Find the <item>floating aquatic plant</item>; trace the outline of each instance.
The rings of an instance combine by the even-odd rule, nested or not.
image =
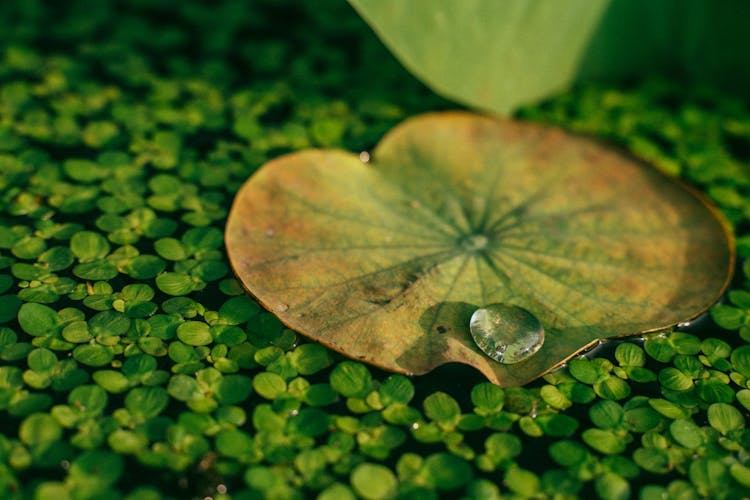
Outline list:
[[[228,220],[226,244],[235,271],[248,290],[288,326],[351,357],[406,374],[421,374],[450,361],[473,365],[498,385],[519,385],[536,378],[601,339],[663,329],[696,316],[716,301],[727,285],[735,260],[729,230],[714,208],[701,197],[640,162],[586,139],[536,125],[504,121],[467,113],[445,113],[415,117],[391,131],[372,152],[369,163],[341,150],[309,150],[276,159],[261,168],[238,193]]]

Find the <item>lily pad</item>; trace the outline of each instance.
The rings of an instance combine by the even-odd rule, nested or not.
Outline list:
[[[348,0],[403,65],[438,93],[469,105],[506,114],[519,105],[531,103],[557,92],[576,82],[628,78],[677,70],[684,79],[717,84],[745,95],[750,77],[747,54],[737,48],[747,46],[746,30],[738,20],[747,18],[749,11],[747,2],[696,0],[689,2],[652,2],[637,0],[542,2],[476,0],[465,2],[445,0]]]
[[[729,280],[734,259],[732,237],[717,211],[699,195],[632,158],[589,140],[553,128],[495,119],[460,111],[412,118],[389,133],[365,163],[353,154],[335,150],[310,150],[281,157],[265,165],[239,190],[226,228],[226,245],[234,270],[246,288],[287,326],[355,359],[406,374],[422,374],[450,361],[472,365],[499,385],[520,385],[540,376],[598,340],[666,328],[700,314],[720,296]],[[469,334],[469,319],[476,309],[495,302],[519,306],[538,318],[545,330],[545,343],[537,353],[513,365],[502,365],[480,351]]]

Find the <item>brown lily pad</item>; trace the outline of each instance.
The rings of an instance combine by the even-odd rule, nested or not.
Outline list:
[[[601,339],[662,329],[690,319],[707,309],[725,290],[734,262],[732,238],[719,213],[697,194],[629,156],[558,129],[459,112],[420,115],[396,127],[377,145],[368,164],[349,152],[334,150],[307,150],[270,161],[248,180],[235,199],[226,228],[226,245],[235,272],[249,292],[291,328],[353,358],[404,374],[423,374],[447,362],[461,362],[475,367],[495,383],[506,386],[525,384]],[[512,366],[496,362],[477,348],[468,330],[472,311],[491,303],[513,304],[529,311],[540,320],[546,332],[543,347],[534,355]]]

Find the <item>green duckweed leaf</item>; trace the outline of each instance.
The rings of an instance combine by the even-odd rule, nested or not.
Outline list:
[[[78,264],[73,269],[73,274],[82,279],[92,281],[100,281],[112,279],[118,275],[118,270],[116,266],[107,260],[100,259],[95,261]]]
[[[471,400],[475,407],[474,410],[478,415],[485,415],[501,411],[505,402],[505,392],[500,388],[493,384],[487,383],[479,383],[472,388],[471,395]]]
[[[606,400],[602,400],[593,405],[589,410],[589,417],[594,425],[602,429],[610,429],[618,427],[622,422],[624,415],[624,410],[619,404],[613,401]]]
[[[252,386],[256,393],[265,398],[271,400],[273,400],[286,391],[287,387],[286,381],[280,376],[274,373],[268,372],[262,372],[254,376],[252,383]]]
[[[210,332],[209,324],[199,321],[186,321],[178,326],[176,332],[179,339],[187,345],[196,346],[200,346],[207,345],[213,342],[213,338]]]
[[[573,467],[582,463],[591,455],[584,446],[574,441],[561,440],[555,442],[549,447],[548,452],[551,458],[559,465],[565,467]]]
[[[722,490],[729,479],[729,473],[726,465],[719,460],[707,458],[698,458],[690,463],[688,470],[688,475],[691,481],[700,495],[707,498],[715,497],[717,492]]]
[[[117,481],[122,474],[124,467],[124,460],[117,454],[102,450],[91,450],[83,453],[77,457],[75,461],[71,464],[69,473],[71,481],[75,482],[79,482],[83,485],[92,482],[102,484],[109,485]]]
[[[669,362],[675,356],[676,351],[669,339],[659,334],[656,335],[647,339],[644,345],[644,349],[651,357],[660,362],[665,363]]]
[[[739,403],[747,409],[750,410],[750,389],[742,389],[736,393],[736,397]]]
[[[188,255],[195,255],[205,251],[217,249],[222,245],[224,237],[221,231],[213,227],[199,227],[190,229],[183,235],[182,240],[185,250]]]
[[[144,419],[150,419],[156,417],[167,405],[169,401],[169,397],[167,391],[160,387],[138,387],[129,391],[125,399],[125,406],[131,413]]]
[[[259,310],[258,305],[248,297],[244,296],[238,296],[228,299],[219,309],[219,316],[225,324],[236,325],[244,323],[257,314]]]
[[[32,447],[44,446],[56,442],[62,435],[62,429],[52,416],[42,413],[34,413],[24,419],[19,428],[19,438],[25,444]]]
[[[353,362],[340,362],[332,371],[330,377],[330,384],[337,392],[346,397],[364,397],[369,393],[372,388],[372,376],[367,367],[362,364]]]
[[[27,362],[30,369],[39,372],[47,372],[52,370],[58,362],[57,357],[53,352],[45,348],[39,348],[30,352],[27,358]]]
[[[130,328],[131,324],[131,320],[121,313],[116,311],[109,310],[96,313],[88,322],[88,326],[91,334],[97,337],[118,336],[125,334]]]
[[[197,283],[187,274],[178,272],[168,272],[160,274],[156,278],[156,285],[161,291],[169,295],[178,296],[186,295],[197,289],[198,287]]]
[[[15,257],[23,259],[35,259],[46,250],[47,246],[45,240],[38,237],[29,236],[20,240],[12,247],[11,251]]]
[[[130,260],[124,267],[124,272],[134,279],[146,280],[154,278],[166,268],[166,262],[162,259],[153,255],[139,255]]]
[[[586,140],[535,125],[499,121],[463,112],[419,116],[394,129],[376,148],[369,164],[341,151],[308,151],[283,157],[266,165],[247,182],[236,198],[227,225],[226,241],[231,263],[246,287],[287,326],[350,356],[398,372],[418,375],[451,360],[470,364],[500,385],[519,385],[541,375],[599,339],[671,326],[703,311],[724,291],[733,257],[727,229],[706,202],[643,165]],[[467,330],[472,311],[489,303],[511,303],[531,311],[547,330],[542,350],[513,366],[496,363],[477,348]],[[619,398],[623,387],[608,386],[600,392]],[[629,193],[640,192],[637,202]]]
[[[355,500],[357,498],[352,490],[346,485],[339,483],[334,483],[321,491],[316,500]]]
[[[671,469],[671,463],[669,455],[665,450],[654,448],[638,448],[633,453],[633,460],[638,466],[647,471],[658,474],[665,474]]]
[[[110,246],[108,241],[101,234],[89,231],[82,231],[73,235],[70,241],[70,249],[75,256],[81,263],[92,262],[103,258],[110,252]]]
[[[723,403],[714,403],[709,406],[707,411],[709,424],[723,435],[735,430],[743,428],[745,424],[744,418],[741,412],[735,407],[729,404]]]
[[[545,402],[551,406],[558,409],[564,409],[569,407],[573,404],[566,395],[555,386],[551,385],[544,385],[540,391],[540,395]]]
[[[108,392],[117,394],[123,392],[129,388],[131,383],[128,378],[118,371],[110,370],[100,370],[93,373],[92,378],[96,383]]]
[[[420,475],[430,487],[434,488],[440,491],[450,491],[462,487],[471,481],[473,475],[472,470],[468,463],[455,455],[448,453],[435,453],[425,458],[421,468]]]
[[[74,255],[68,247],[56,246],[49,249],[40,255],[38,259],[40,263],[43,263],[50,272],[59,271],[67,268],[74,263]]]
[[[442,425],[451,426],[455,426],[458,422],[461,412],[459,405],[452,397],[447,394],[438,391],[428,396],[423,403],[423,406],[426,416]]]
[[[632,343],[626,343],[620,343],[615,350],[615,357],[621,366],[638,367],[642,367],[645,363],[645,355],[642,348]]]
[[[735,463],[730,466],[730,474],[742,487],[746,488],[750,488],[750,467],[748,467],[738,463]]]
[[[703,441],[702,432],[698,426],[690,419],[677,419],[670,424],[669,431],[675,441],[686,448],[690,449],[694,449],[701,445]]]
[[[114,357],[113,351],[104,346],[96,344],[87,344],[85,345],[80,345],[73,350],[73,358],[77,361],[85,365],[95,367],[100,367],[106,365],[111,362]]]
[[[594,385],[594,390],[597,395],[604,399],[615,400],[620,400],[626,398],[631,392],[630,386],[623,380],[617,377],[609,376]]]
[[[382,465],[365,462],[359,465],[352,470],[350,478],[351,485],[354,491],[362,498],[369,500],[383,500],[395,497],[398,482],[394,473],[389,469]]]
[[[107,393],[100,387],[96,385],[82,385],[72,390],[68,397],[68,404],[83,416],[89,417],[93,417],[102,413],[107,406],[108,398]]]
[[[246,376],[237,374],[230,374],[223,377],[218,383],[213,386],[213,391],[217,400],[224,405],[234,405],[239,404],[246,400],[250,394],[252,386],[252,382],[250,378]]]
[[[179,374],[171,377],[167,389],[170,395],[177,400],[188,402],[201,397],[202,396],[202,392],[196,379],[186,375]]]
[[[693,380],[687,375],[686,375],[681,371],[673,367],[668,367],[663,369],[659,373],[659,381],[662,386],[667,389],[677,391],[684,391],[693,387]]]
[[[380,397],[383,405],[387,406],[391,404],[408,404],[414,396],[415,390],[413,385],[409,379],[400,375],[391,375],[384,381],[379,388]]]
[[[14,280],[12,276],[5,274],[0,274],[0,294],[3,294],[9,290],[10,290],[14,283]]]
[[[743,290],[730,290],[727,294],[730,301],[735,305],[741,308],[746,310],[750,309],[750,292]]]
[[[499,465],[503,462],[514,458],[522,452],[522,444],[520,438],[512,434],[504,433],[494,433],[485,440],[485,447],[487,456],[492,460],[495,465]]]
[[[56,311],[49,307],[41,304],[31,303],[24,303],[18,310],[18,320],[19,324],[24,331],[30,335],[37,337],[51,336],[57,333],[62,327]]]
[[[247,456],[251,456],[254,448],[252,437],[240,430],[223,430],[216,437],[216,448],[219,453],[226,456],[236,458],[242,458]]]
[[[750,378],[750,346],[744,345],[733,350],[730,358],[733,369],[740,373],[745,377]]]
[[[541,487],[540,479],[531,471],[516,466],[512,466],[506,472],[503,481],[506,486],[513,492],[522,497],[531,498],[537,495]]]
[[[616,435],[613,431],[594,428],[584,430],[581,436],[585,443],[595,450],[603,454],[608,455],[618,454],[623,452],[627,445],[627,441],[620,436]]]
[[[329,351],[323,347],[317,344],[302,344],[296,348],[290,353],[289,358],[294,369],[301,375],[311,375],[321,370],[326,367],[331,363],[331,359]]]
[[[0,323],[4,323],[16,318],[20,308],[22,307],[22,301],[15,295],[0,295]]]
[[[166,237],[158,240],[153,244],[156,251],[162,258],[173,261],[178,261],[186,259],[188,257],[188,253],[181,242],[174,238]]]
[[[616,474],[609,472],[601,475],[595,480],[595,489],[597,496],[603,500],[626,500],[631,498],[631,493],[630,486],[627,480]]]

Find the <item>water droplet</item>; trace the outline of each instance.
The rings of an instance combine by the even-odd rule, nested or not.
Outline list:
[[[268,237],[273,237],[275,233],[274,229],[272,228],[267,228],[265,232],[265,236]]]
[[[470,319],[470,330],[475,342],[485,354],[499,362],[507,364],[517,363],[535,354],[542,346],[544,342],[544,329],[538,318],[528,311],[518,306],[505,304],[497,303],[476,310]]]
[[[217,493],[222,494],[226,494],[228,490],[227,486],[223,484],[220,484],[216,486]]]
[[[276,306],[276,310],[279,312],[285,312],[289,309],[289,305],[282,303],[283,304],[279,304]]]
[[[363,151],[359,153],[359,159],[364,163],[368,163],[370,160],[370,156],[369,152],[365,151]]]

